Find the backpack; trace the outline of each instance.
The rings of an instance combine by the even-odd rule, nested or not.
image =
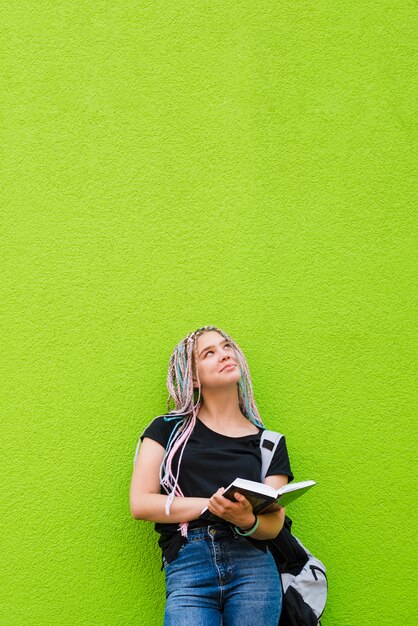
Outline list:
[[[322,562],[313,556],[291,532],[292,520],[285,515],[285,523],[278,536],[268,542],[268,546],[280,574],[282,589],[282,609],[278,626],[321,626],[320,618],[324,612],[328,590],[328,584],[325,567]],[[262,471],[261,482],[263,482],[274,453],[283,435],[279,433],[264,430],[260,442],[262,461]]]

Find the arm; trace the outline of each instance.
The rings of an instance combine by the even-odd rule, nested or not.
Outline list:
[[[250,503],[245,497],[238,493],[234,494],[238,502],[234,503],[222,496],[223,487],[210,498],[208,506],[210,511],[242,529],[249,529],[255,524],[255,517]],[[283,507],[277,511],[270,513],[262,513],[258,515],[259,525],[257,529],[250,537],[262,540],[274,539],[281,530],[283,526],[285,517],[285,508]],[[263,483],[273,486],[276,490],[288,483],[288,477],[285,475],[268,476]]]
[[[165,507],[168,496],[160,494],[159,471],[165,451],[161,445],[152,439],[145,437],[140,447],[130,486],[130,509],[132,517],[143,520],[164,523],[176,523],[187,522],[198,518],[203,508],[207,506],[208,502],[207,498],[191,498],[175,497],[172,503],[169,517],[165,512]]]

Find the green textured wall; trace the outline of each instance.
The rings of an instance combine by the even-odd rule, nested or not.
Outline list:
[[[413,625],[416,558],[412,548],[417,530],[411,510],[411,468],[417,453],[413,418],[416,351],[412,306],[415,290],[413,185],[417,8],[411,0],[296,1],[176,2],[38,2],[25,0],[1,6],[2,230],[3,275],[0,296],[4,311],[2,365],[2,506],[0,623],[5,626],[155,626],[162,623],[163,580],[152,526],[130,518],[128,497],[135,443],[146,424],[164,409],[166,368],[172,348],[185,334],[204,324],[217,324],[230,333],[246,351],[258,406],[267,426],[285,432],[296,479],[317,479],[316,492],[292,506],[295,533],[327,564],[331,590],[323,626]]]

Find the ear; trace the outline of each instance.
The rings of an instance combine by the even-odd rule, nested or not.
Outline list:
[[[193,387],[196,388],[198,387],[198,383],[196,375],[196,368],[194,360],[193,359],[192,366],[192,379]]]

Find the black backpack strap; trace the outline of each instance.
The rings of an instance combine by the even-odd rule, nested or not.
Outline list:
[[[282,573],[286,572],[297,575],[307,562],[309,560],[309,556],[297,540],[291,533],[289,520],[286,515],[286,521],[281,531],[274,539],[270,540],[268,546],[276,562],[278,570]]]

